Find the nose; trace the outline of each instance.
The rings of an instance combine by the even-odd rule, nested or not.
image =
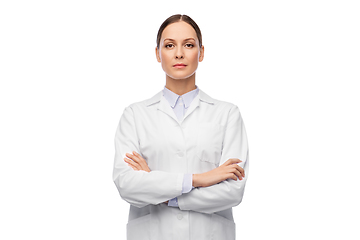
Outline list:
[[[180,48],[178,48],[176,52],[176,59],[183,59],[184,58],[182,49]]]

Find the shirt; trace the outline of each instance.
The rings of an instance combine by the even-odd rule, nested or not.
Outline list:
[[[167,100],[174,111],[179,121],[181,120],[194,99],[197,95],[199,93],[199,89],[196,84],[196,89],[193,90],[182,95],[181,96],[173,92],[164,86],[163,93],[163,95]],[[193,188],[192,183],[192,175],[191,173],[189,174],[184,174],[182,193],[186,193],[190,192]],[[168,201],[168,206],[177,207],[178,207],[177,197]]]

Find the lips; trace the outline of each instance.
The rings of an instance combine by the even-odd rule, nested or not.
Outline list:
[[[174,65],[173,66],[173,67],[178,68],[182,68],[186,67],[186,65],[182,63],[178,63]]]

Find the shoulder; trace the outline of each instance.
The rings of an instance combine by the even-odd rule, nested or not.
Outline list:
[[[162,89],[161,91],[157,93],[151,97],[147,98],[143,100],[132,103],[127,106],[129,108],[137,108],[146,107],[155,103],[159,102],[161,98],[162,94]]]
[[[229,112],[230,111],[238,108],[237,105],[231,102],[223,100],[218,99],[210,96],[206,93],[204,91],[200,91],[200,100],[202,100],[212,104],[215,108],[224,110]]]
[[[160,102],[162,94],[162,90],[160,91],[154,95],[143,100],[135,102],[132,103],[127,106],[126,109],[132,109],[132,110],[145,108],[153,104]]]

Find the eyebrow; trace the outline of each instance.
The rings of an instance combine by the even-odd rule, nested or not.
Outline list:
[[[196,41],[195,40],[194,38],[186,38],[188,39],[184,39],[183,41],[192,40]],[[174,41],[176,40],[168,38],[167,38],[163,40],[165,41],[164,42],[167,40]]]

